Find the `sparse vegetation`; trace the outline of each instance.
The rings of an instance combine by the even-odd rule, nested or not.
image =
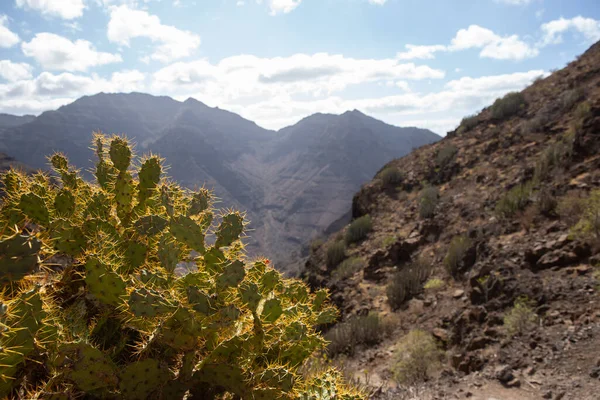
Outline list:
[[[423,291],[423,284],[430,276],[433,268],[432,263],[423,258],[419,258],[414,262],[407,266],[403,267],[393,275],[386,288],[388,302],[393,309],[397,309],[401,307],[404,302]]]
[[[475,127],[479,122],[479,115],[474,114],[474,115],[467,116],[463,118],[459,126],[458,131],[460,133],[468,132],[469,131]]]
[[[364,239],[372,229],[372,221],[370,215],[365,215],[355,220],[350,224],[346,230],[344,238],[347,245],[352,244]]]
[[[582,88],[579,87],[565,91],[560,95],[559,100],[561,106],[564,111],[568,111],[585,96],[585,92]]]
[[[539,110],[534,117],[524,122],[522,126],[523,128],[522,133],[533,133],[540,132],[543,127],[550,122],[551,118],[553,114],[553,109],[550,105],[546,105]]]
[[[596,189],[591,192],[589,197],[585,201],[583,205],[583,212],[581,218],[577,224],[573,229],[576,234],[585,237],[592,237],[596,239],[600,239],[600,189]]]
[[[525,98],[522,93],[518,92],[512,92],[507,94],[503,97],[496,100],[491,107],[491,112],[494,119],[500,120],[504,120],[516,114],[521,110],[525,108],[526,104]]]
[[[419,214],[421,218],[432,218],[435,214],[435,210],[439,201],[439,193],[437,187],[430,186],[423,189],[420,195],[419,200]]]
[[[506,313],[504,317],[504,326],[508,335],[511,336],[525,334],[535,327],[537,319],[537,316],[533,310],[531,303],[526,297],[520,297],[515,302],[513,308]]]
[[[351,257],[341,262],[332,273],[332,277],[334,281],[345,280],[364,268],[365,264],[361,258],[357,257]]]
[[[545,216],[549,217],[554,215],[558,204],[556,197],[552,193],[548,187],[542,187],[537,194],[537,199],[536,203],[539,213]]]
[[[386,248],[390,246],[395,243],[398,239],[396,236],[387,236],[381,240],[381,246],[379,247]]]
[[[561,219],[566,222],[569,227],[573,226],[579,222],[583,215],[586,205],[586,199],[582,197],[577,193],[569,193],[558,201],[557,212]]]
[[[336,241],[329,245],[327,249],[326,258],[326,264],[330,269],[335,267],[346,258],[346,246],[344,242],[340,240],[341,241]]]
[[[385,186],[394,186],[402,183],[403,179],[403,174],[398,168],[394,167],[387,167],[380,173],[380,177],[382,182]]]
[[[312,240],[310,244],[310,251],[311,253],[315,253],[325,242],[323,238],[316,238]]]
[[[424,288],[425,290],[429,290],[436,291],[441,289],[445,287],[445,282],[441,279],[437,278],[434,278],[430,279],[425,283]]]
[[[569,161],[572,154],[572,147],[561,140],[548,145],[544,151],[540,155],[536,164],[534,174],[534,180],[537,182],[545,181],[549,177],[551,172],[556,168],[564,167]]]
[[[356,316],[352,317],[347,321],[339,323],[329,330],[325,335],[325,339],[330,342],[327,348],[328,354],[332,357],[344,353],[349,354],[353,354],[356,346],[363,345],[374,345],[378,343],[395,328],[395,324],[393,320],[381,317],[378,313],[370,313],[365,316]]]
[[[453,144],[449,144],[439,149],[439,150],[436,156],[436,166],[441,169],[448,167],[454,160],[458,152],[458,148]]]
[[[452,239],[446,255],[444,259],[444,264],[448,272],[452,277],[456,278],[461,270],[465,256],[470,249],[473,245],[472,240],[465,236],[457,236]]]
[[[532,185],[529,181],[528,183],[521,184],[514,187],[502,197],[501,197],[496,206],[495,210],[498,215],[505,218],[513,217],[518,212],[524,210],[528,203],[532,192]]]
[[[394,376],[397,381],[402,384],[413,385],[428,380],[435,371],[439,369],[442,364],[444,353],[439,347],[435,339],[430,333],[420,330],[412,330],[400,340],[395,351]]]

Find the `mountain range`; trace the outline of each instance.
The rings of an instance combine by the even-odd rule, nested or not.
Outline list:
[[[54,111],[47,111],[37,117],[0,115],[0,151],[33,168],[47,169],[46,156],[56,151],[62,151],[91,180],[90,170],[94,162],[90,146],[93,132],[124,134],[136,143],[136,151],[141,154],[151,152],[160,154],[169,164],[168,174],[182,185],[192,189],[204,185],[213,189],[221,202],[218,206],[246,210],[250,221],[249,250],[251,254],[269,253],[283,271],[293,269],[290,261],[300,256],[302,246],[337,220],[349,209],[352,194],[387,162],[408,153],[414,148],[437,141],[440,137],[429,130],[391,126],[355,110],[340,115],[315,114],[279,131],[268,130],[232,112],[208,106],[192,98],[182,102],[164,96],[158,97],[142,93],[116,94],[102,93],[83,97]]]

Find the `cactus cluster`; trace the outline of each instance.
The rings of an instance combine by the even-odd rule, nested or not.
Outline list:
[[[334,321],[337,311],[327,303],[327,291],[310,292],[302,282],[285,279],[264,259],[248,260],[243,251],[244,216],[239,212],[214,210],[211,191],[203,189],[191,193],[164,178],[163,160],[154,154],[137,159],[127,138],[95,135],[93,143],[98,160],[95,171],[96,183],[87,183],[60,153],[49,157],[56,177],[41,173],[29,176],[12,169],[3,174],[4,198],[0,210],[0,356],[0,397],[18,398],[199,399],[361,399],[361,394],[345,386],[335,369],[311,376],[299,373],[301,366],[326,343],[315,327]],[[196,266],[181,273],[180,264]]]

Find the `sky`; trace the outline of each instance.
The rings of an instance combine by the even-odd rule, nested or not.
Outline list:
[[[180,101],[192,97],[214,107],[230,110],[271,129],[280,129],[316,112],[337,113],[355,109],[394,125],[426,127],[442,135],[456,127],[463,116],[477,112],[507,92],[522,89],[538,77],[565,66],[600,38],[600,2],[596,0],[0,0],[0,113],[37,114],[63,106],[82,96],[103,92],[141,92],[170,96]]]

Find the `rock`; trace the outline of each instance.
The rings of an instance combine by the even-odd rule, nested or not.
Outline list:
[[[472,339],[467,346],[467,350],[469,351],[473,351],[485,348],[488,344],[492,342],[491,338],[485,337],[477,337],[473,339]]]
[[[566,394],[566,391],[562,391],[560,392],[555,396],[553,400],[559,400],[563,399]]]
[[[581,265],[575,268],[575,270],[578,275],[584,275],[591,271],[592,269],[592,267],[588,265]]]
[[[450,335],[448,331],[446,329],[440,328],[434,328],[432,331],[432,335],[439,340],[447,343],[449,340]]]
[[[507,385],[505,386],[510,387],[520,387],[521,385],[521,381],[517,378],[515,378],[505,384]]]
[[[465,291],[461,289],[457,289],[453,294],[453,298],[457,299],[462,297],[464,295]]]
[[[600,376],[600,367],[593,367],[589,375],[592,378],[599,378]]]
[[[501,383],[506,384],[514,379],[514,374],[513,376],[512,368],[508,365],[501,365],[497,367],[496,366],[495,374],[494,374],[497,380],[498,379]]]
[[[544,399],[552,399],[552,391],[548,391],[544,393],[542,397]]]
[[[542,256],[536,263],[536,270],[540,270],[547,269],[554,267],[563,267],[575,263],[579,261],[579,256],[573,252],[561,250],[555,250]]]

